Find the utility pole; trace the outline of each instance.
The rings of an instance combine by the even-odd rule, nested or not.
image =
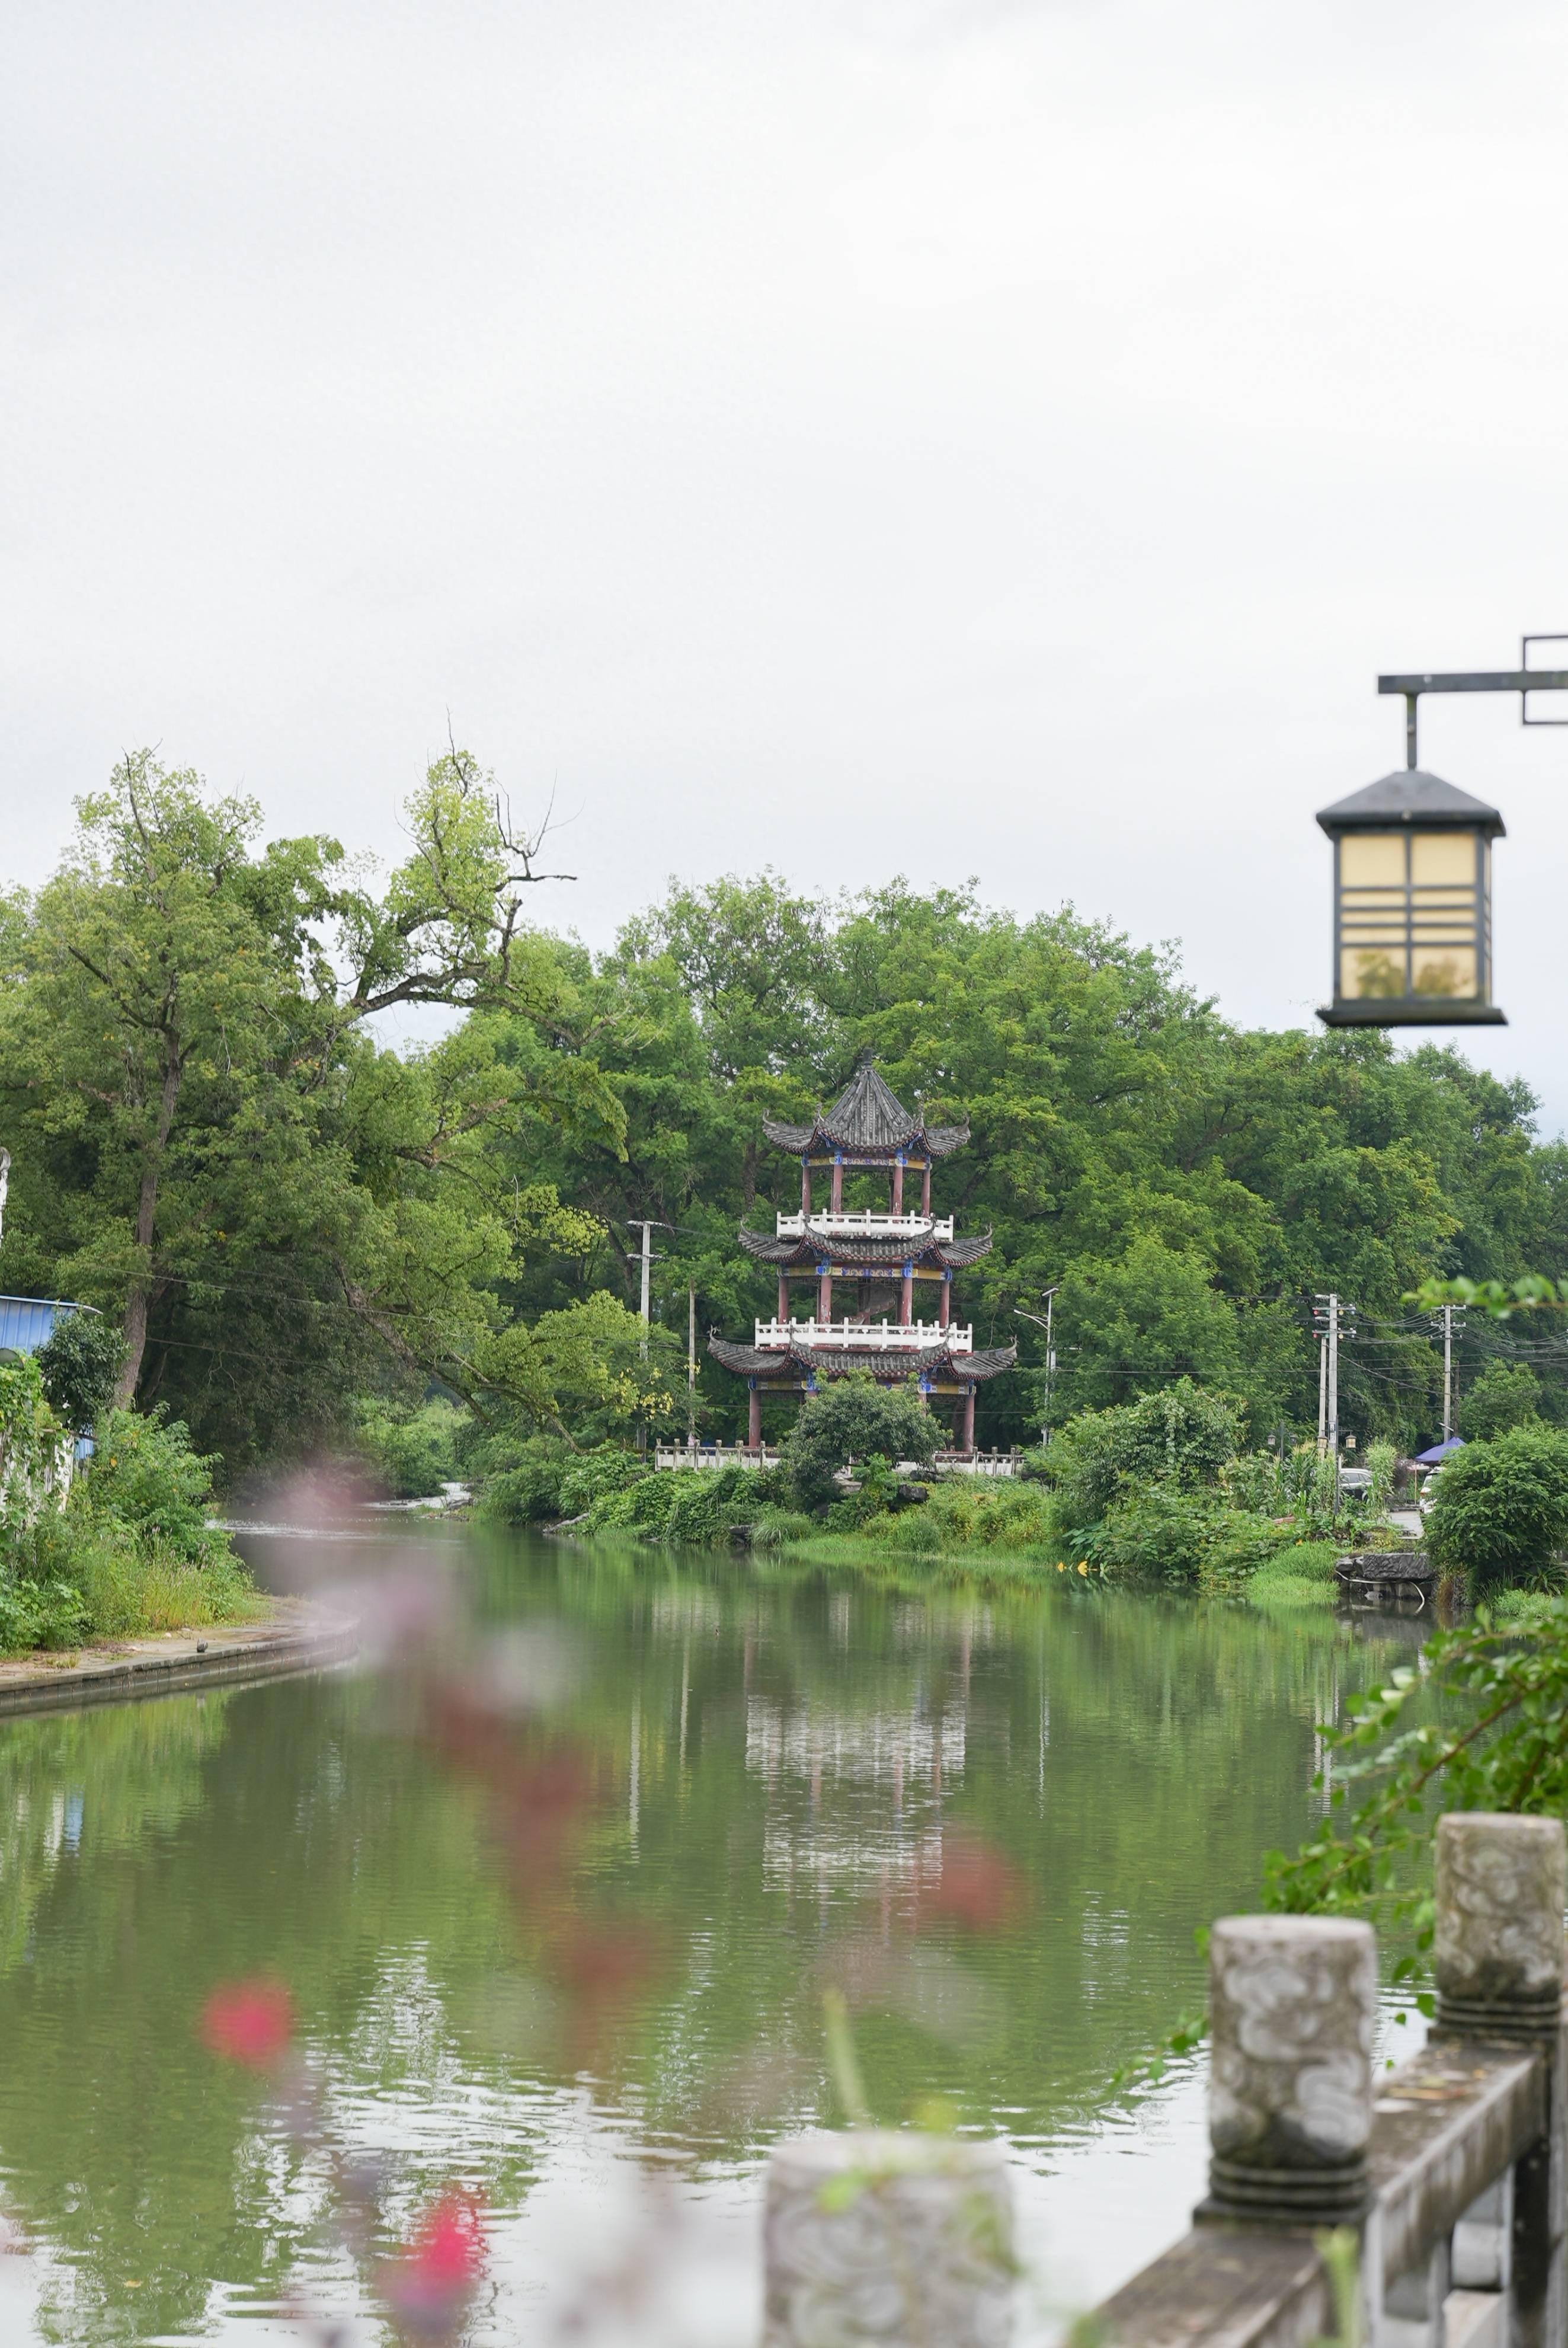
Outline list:
[[[1318,1343],[1318,1395],[1317,1445],[1319,1457],[1327,1450],[1327,1338],[1319,1334]]]
[[[654,1229],[670,1229],[668,1225],[653,1220],[629,1219],[628,1229],[641,1229],[641,1254],[630,1256],[628,1261],[641,1264],[641,1315],[642,1334],[640,1343],[641,1356],[645,1364],[650,1356],[651,1302],[651,1273],[653,1258],[651,1248],[651,1233]],[[646,1450],[647,1425],[640,1423],[638,1430],[638,1449]]]
[[[656,1227],[652,1221],[641,1220],[641,1316],[643,1331],[641,1345],[641,1359],[649,1359],[651,1313],[651,1230]]]
[[[1356,1335],[1353,1320],[1354,1307],[1344,1304],[1337,1292],[1317,1294],[1313,1317],[1320,1328],[1320,1384],[1319,1443],[1337,1463],[1339,1452],[1339,1345],[1342,1334],[1348,1340]],[[1350,1323],[1342,1329],[1345,1320]]]
[[[696,1440],[696,1422],[695,1389],[697,1370],[696,1349],[695,1284],[689,1284],[688,1375],[688,1447],[694,1450]]]
[[[1454,1414],[1453,1406],[1452,1338],[1455,1310],[1462,1313],[1465,1308],[1449,1303],[1440,1308],[1443,1345],[1443,1395],[1442,1439],[1445,1444],[1450,1439]]]

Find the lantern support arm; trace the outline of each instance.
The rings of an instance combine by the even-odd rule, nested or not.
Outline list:
[[[1417,741],[1419,697],[1427,693],[1517,693],[1521,698],[1521,720],[1525,725],[1568,725],[1568,718],[1540,718],[1530,716],[1527,696],[1533,691],[1568,692],[1568,669],[1532,668],[1527,664],[1530,646],[1537,642],[1568,643],[1568,635],[1528,635],[1522,640],[1522,665],[1514,671],[1438,673],[1380,675],[1378,680],[1378,695],[1400,695],[1405,698],[1407,768],[1413,769],[1418,766]]]

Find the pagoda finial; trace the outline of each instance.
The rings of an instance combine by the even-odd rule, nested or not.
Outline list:
[[[874,1047],[868,1044],[862,1046],[858,1055],[856,1066],[860,1067],[869,1067],[874,1062]]]

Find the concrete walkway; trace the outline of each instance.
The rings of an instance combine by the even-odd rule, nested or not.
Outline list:
[[[72,1652],[37,1653],[0,1663],[0,1715],[128,1699],[223,1683],[278,1676],[343,1663],[358,1650],[357,1624],[301,1599],[268,1600],[265,1612],[249,1622],[113,1641]]]

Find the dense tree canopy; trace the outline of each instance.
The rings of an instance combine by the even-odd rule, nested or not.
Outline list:
[[[137,755],[81,809],[77,840],[51,881],[5,901],[0,926],[0,1135],[16,1159],[0,1284],[98,1304],[126,1337],[120,1396],[164,1402],[231,1466],[323,1440],[349,1421],[355,1392],[446,1384],[500,1424],[600,1435],[677,1415],[690,1290],[699,1329],[741,1334],[773,1294],[733,1236],[798,1200],[798,1169],[763,1141],[763,1116],[800,1117],[836,1093],[866,1045],[902,1098],[972,1122],[971,1144],[938,1171],[937,1205],[996,1239],[954,1299],[983,1344],[1020,1338],[1022,1368],[981,1392],[980,1440],[1026,1440],[1042,1406],[1041,1335],[1014,1312],[1058,1287],[1056,1420],[1192,1379],[1245,1403],[1255,1439],[1316,1421],[1312,1295],[1333,1288],[1359,1307],[1360,1338],[1344,1353],[1342,1426],[1429,1440],[1441,1372],[1429,1326],[1402,1300],[1427,1275],[1507,1276],[1568,1264],[1568,1151],[1535,1141],[1531,1096],[1433,1045],[1400,1056],[1383,1035],[1238,1033],[1186,987],[1173,959],[1065,911],[1020,919],[957,889],[923,893],[898,880],[824,905],[772,876],[671,890],[600,954],[522,920],[533,847],[510,838],[488,780],[459,752],[437,761],[408,808],[409,858],[379,889],[330,839],[260,839],[260,811]],[[1564,1416],[1562,1339],[1460,1323],[1460,1386],[1492,1356],[1532,1360],[1547,1419]],[[399,1003],[446,1004],[458,1015],[445,1041],[399,1055],[375,1040],[374,1014]],[[630,1223],[656,1219],[655,1340],[647,1360],[625,1311],[636,1303]],[[744,1394],[704,1360],[698,1407],[714,1432],[737,1431]]]
[[[700,1327],[741,1332],[772,1292],[734,1247],[734,1227],[798,1202],[798,1169],[762,1142],[762,1115],[802,1116],[837,1091],[866,1043],[899,1097],[972,1121],[972,1143],[938,1173],[938,1206],[995,1233],[995,1251],[959,1284],[955,1308],[987,1344],[1020,1335],[1026,1367],[981,1392],[980,1439],[1020,1440],[1039,1419],[1042,1339],[1013,1311],[1059,1283],[1057,1415],[1112,1405],[1186,1376],[1242,1396],[1258,1437],[1280,1423],[1309,1432],[1317,1408],[1311,1297],[1333,1288],[1359,1306],[1362,1335],[1342,1356],[1343,1426],[1426,1440],[1441,1385],[1429,1323],[1405,1310],[1404,1295],[1433,1269],[1483,1275],[1568,1261],[1568,1152],[1534,1141],[1532,1097],[1433,1045],[1399,1056],[1383,1034],[1241,1034],[1186,989],[1172,959],[1065,911],[1023,920],[980,906],[967,891],[919,893],[899,881],[824,909],[767,875],[696,891],[678,884],[600,958],[572,942],[556,948],[593,1052],[626,1113],[623,1148],[523,1118],[491,1146],[522,1180],[541,1179],[604,1224],[604,1244],[570,1261],[536,1256],[509,1300],[525,1315],[608,1282],[632,1294],[624,1260],[630,1220],[651,1214],[667,1225],[656,1282],[661,1310],[679,1327],[694,1285]],[[512,1019],[480,1017],[497,1057],[531,1071],[553,1046]],[[740,1424],[734,1383],[708,1368],[702,1381],[716,1426]],[[1461,1334],[1461,1371],[1521,1341],[1491,1328]]]

